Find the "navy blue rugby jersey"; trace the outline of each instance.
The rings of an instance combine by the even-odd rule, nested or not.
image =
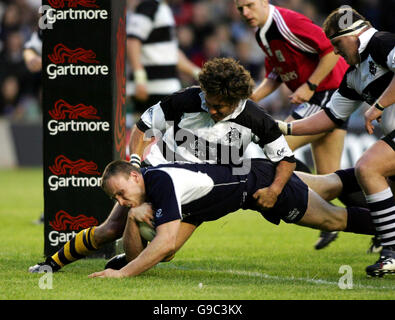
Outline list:
[[[152,203],[154,210],[154,223],[156,227],[164,223],[189,217],[193,217],[200,221],[210,221],[215,220],[240,209],[251,209],[260,211],[255,204],[255,200],[252,196],[256,190],[271,185],[275,175],[275,167],[270,161],[259,159],[253,159],[248,174],[242,175],[234,174],[234,167],[227,165],[220,165],[183,163],[166,164],[155,167],[141,168],[145,184],[146,194],[146,201]],[[296,212],[301,217],[307,209],[307,187],[294,173],[279,197],[275,206],[272,210],[266,210],[261,212],[267,220],[276,224],[280,223],[280,218],[286,220],[290,215],[294,216]]]

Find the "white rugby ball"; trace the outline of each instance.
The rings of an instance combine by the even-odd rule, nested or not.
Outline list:
[[[139,229],[141,237],[148,241],[152,241],[152,239],[156,236],[156,232],[154,228],[150,227],[147,223],[143,222],[139,222]]]

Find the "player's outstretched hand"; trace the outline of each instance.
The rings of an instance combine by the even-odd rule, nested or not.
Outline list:
[[[120,270],[109,269],[105,269],[105,270],[98,272],[93,273],[88,276],[89,278],[93,278],[97,277],[102,278],[121,278],[125,276],[120,272]]]

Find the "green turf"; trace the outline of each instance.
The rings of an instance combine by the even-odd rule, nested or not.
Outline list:
[[[395,299],[395,275],[377,279],[367,278],[363,269],[377,259],[377,255],[369,255],[365,253],[371,237],[343,233],[327,249],[316,251],[312,248],[318,236],[318,231],[281,223],[278,227],[268,223],[254,212],[234,213],[218,221],[203,224],[171,262],[163,263],[135,278],[119,279],[88,279],[88,274],[102,269],[105,263],[103,259],[86,259],[67,266],[60,272],[53,275],[52,289],[40,289],[39,283],[44,274],[28,274],[27,267],[43,259],[43,226],[32,223],[41,215],[43,207],[42,171],[38,169],[0,170],[0,300],[17,299],[101,299],[139,299],[161,300],[240,299],[244,300],[289,299]],[[351,266],[353,273],[353,289],[339,289],[338,283],[341,276],[338,269],[343,265]],[[48,279],[43,284],[49,284]]]

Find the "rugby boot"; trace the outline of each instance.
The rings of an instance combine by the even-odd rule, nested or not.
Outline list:
[[[371,240],[371,244],[368,250],[367,251],[368,254],[374,253],[378,253],[384,248],[381,246],[381,242],[378,236],[374,236]]]
[[[386,248],[384,248],[381,252],[380,257],[376,262],[376,263],[367,267],[366,270],[367,275],[373,277],[382,277],[386,274],[394,274],[395,272],[395,250]]]
[[[31,273],[42,273],[46,271],[52,270],[52,272],[56,272],[62,268],[50,257],[46,257],[48,258],[43,262],[37,264],[33,266],[29,267],[28,271]]]
[[[126,254],[123,253],[115,256],[112,258],[106,263],[105,268],[106,269],[111,268],[109,269],[119,270],[129,263],[128,262],[126,259]]]
[[[336,231],[331,232],[321,231],[320,236],[315,245],[315,249],[318,250],[322,249],[326,247],[338,237],[338,232]]]

